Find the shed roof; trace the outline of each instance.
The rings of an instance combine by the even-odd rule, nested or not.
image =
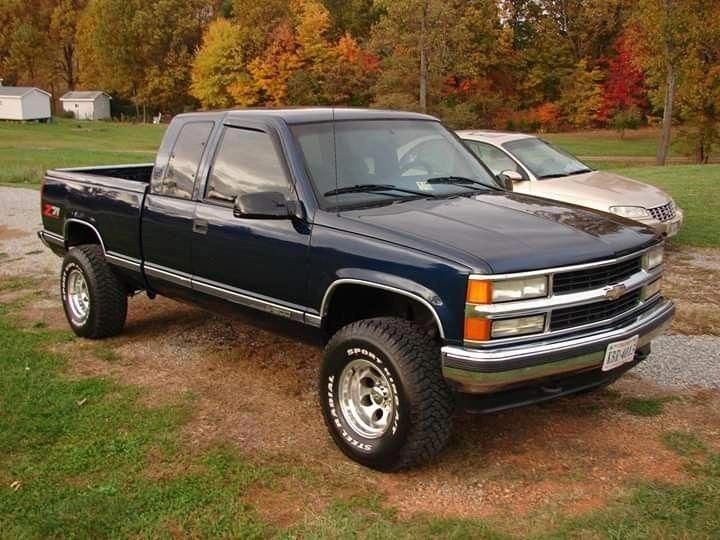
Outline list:
[[[51,97],[50,93],[41,89],[34,87],[20,87],[4,86],[0,86],[0,97],[11,98],[21,98],[33,91],[37,91]]]
[[[63,95],[60,99],[60,101],[95,101],[99,97],[104,95],[111,99],[113,99],[107,93],[100,91],[70,91]]]

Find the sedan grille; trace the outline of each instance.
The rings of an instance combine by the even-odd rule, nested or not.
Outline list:
[[[641,270],[642,257],[637,257],[632,259],[605,266],[561,273],[555,274],[553,281],[553,293],[560,294],[583,291],[600,288],[607,285],[615,284],[624,280]]]
[[[664,205],[648,209],[653,218],[659,221],[663,222],[671,220],[676,217],[676,210],[673,201],[671,201]]]
[[[551,315],[550,328],[551,331],[560,330],[592,323],[615,317],[637,306],[640,300],[641,290],[636,290],[616,300],[599,302],[554,310]]]

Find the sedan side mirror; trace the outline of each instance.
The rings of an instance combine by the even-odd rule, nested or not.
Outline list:
[[[514,170],[505,170],[497,175],[499,179],[501,184],[505,189],[509,191],[513,191],[513,182],[518,181],[524,180],[523,176],[518,171]]]
[[[290,219],[291,213],[288,202],[283,194],[279,192],[258,192],[240,195],[236,197],[233,211],[234,217],[249,219]]]

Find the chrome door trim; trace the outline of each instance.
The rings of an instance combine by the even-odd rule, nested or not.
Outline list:
[[[193,276],[192,281],[192,288],[201,292],[227,300],[234,303],[269,313],[299,322],[305,323],[305,312],[299,309],[291,308],[283,305],[246,294],[246,292],[239,289],[235,289],[219,283],[197,278],[197,276]]]
[[[148,276],[165,280],[178,285],[190,288],[192,283],[191,275],[175,271],[169,268],[146,262],[143,265],[143,269]]]
[[[141,265],[141,261],[135,258],[126,256],[112,251],[108,251],[105,255],[106,260],[110,263],[123,268],[135,271],[140,271]]]

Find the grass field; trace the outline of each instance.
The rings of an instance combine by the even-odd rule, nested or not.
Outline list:
[[[356,487],[336,471],[317,470],[280,456],[247,456],[224,444],[188,451],[182,440],[182,429],[190,415],[195,397],[188,395],[176,403],[148,406],[140,389],[97,377],[68,376],[68,359],[53,350],[76,339],[66,331],[47,330],[39,325],[20,326],[14,316],[23,306],[22,298],[0,305],[0,371],[0,526],[0,538],[76,537],[81,538],[219,537],[248,538],[538,538],[717,538],[720,532],[720,456],[691,431],[668,431],[661,436],[664,445],[683,459],[689,475],[685,483],[640,482],[600,509],[575,517],[544,514],[518,520],[509,515],[492,521],[435,517],[427,514],[404,519],[378,495]],[[304,507],[302,521],[285,526],[266,521],[257,502],[252,503],[251,494],[263,490],[268,500],[282,501],[287,483],[312,491],[331,489],[337,495],[325,508]],[[33,284],[0,281],[0,293],[25,288]]]
[[[116,164],[152,161],[166,126],[138,125],[97,122],[80,122],[57,118],[52,124],[38,124],[0,123],[0,184],[37,186],[47,168]],[[627,132],[622,140],[616,132],[607,130],[578,133],[545,134],[544,137],[573,153],[584,157],[593,165],[602,169],[611,169],[630,177],[656,185],[669,192],[686,211],[687,225],[676,239],[678,243],[696,246],[720,246],[720,178],[720,165],[697,166],[687,165],[675,165],[661,168],[648,165],[654,158],[658,135],[657,130],[643,129]]]
[[[56,119],[50,124],[0,122],[0,183],[9,184],[31,185],[40,183],[45,169],[63,167],[101,165],[141,162],[151,162],[164,132],[164,126],[123,124],[100,122],[80,122],[63,119]]]

